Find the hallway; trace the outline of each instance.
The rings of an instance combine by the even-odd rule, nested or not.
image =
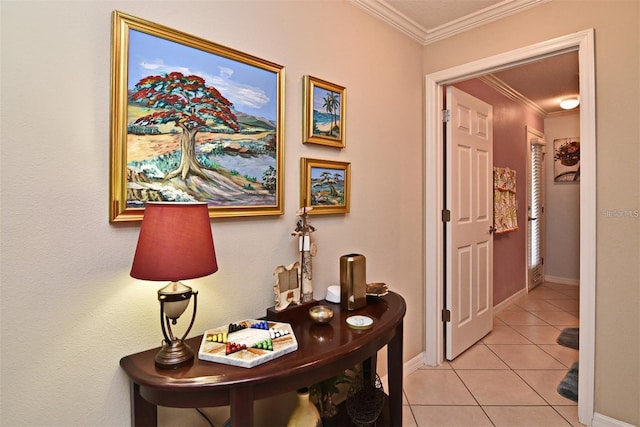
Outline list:
[[[575,286],[544,283],[494,315],[494,330],[453,361],[436,368],[423,367],[404,378],[403,427],[447,426],[466,427],[470,426],[541,427],[564,426],[582,426],[577,420],[577,403],[563,397],[557,393],[556,388],[572,364],[578,360],[578,351],[557,344],[556,339],[563,328],[579,326],[579,288]]]

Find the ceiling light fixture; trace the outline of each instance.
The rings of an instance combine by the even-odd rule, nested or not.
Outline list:
[[[579,100],[576,96],[572,98],[568,98],[561,100],[560,105],[562,109],[568,110],[576,108],[579,104]]]

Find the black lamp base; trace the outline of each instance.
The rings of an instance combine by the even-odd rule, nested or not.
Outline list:
[[[173,369],[193,364],[194,354],[191,348],[182,340],[178,340],[176,339],[170,343],[164,342],[162,348],[155,357],[155,366],[160,369]]]

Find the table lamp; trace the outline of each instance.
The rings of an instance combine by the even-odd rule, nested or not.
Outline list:
[[[192,364],[194,357],[193,351],[184,341],[194,323],[197,306],[197,292],[178,281],[210,275],[218,270],[207,204],[203,203],[157,203],[147,202],[145,209],[136,250],[130,275],[138,279],[154,281],[171,281],[168,285],[158,290],[161,324],[164,337],[162,348],[156,356],[155,365],[162,369],[170,369]],[[174,336],[171,325],[175,325],[188,306],[192,295],[194,300],[191,322],[181,338]]]

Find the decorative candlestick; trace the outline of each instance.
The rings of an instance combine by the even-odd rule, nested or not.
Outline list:
[[[313,208],[305,206],[296,213],[299,216],[296,227],[292,235],[298,237],[299,243],[300,260],[301,272],[300,277],[301,303],[313,301],[312,270],[312,264],[311,257],[316,255],[317,249],[315,244],[311,242],[311,238],[310,234],[315,231],[315,228],[309,224],[308,219],[309,212]]]

